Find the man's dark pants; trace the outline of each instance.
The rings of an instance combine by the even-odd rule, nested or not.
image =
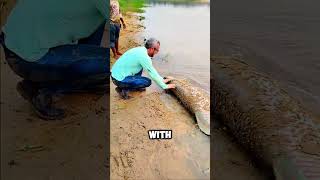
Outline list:
[[[116,41],[118,41],[120,34],[121,25],[116,23],[110,22],[110,46],[111,48],[115,48]]]
[[[72,91],[76,89],[80,89],[100,84],[106,84],[110,75],[109,66],[109,48],[100,47],[105,25],[105,21],[93,34],[86,38],[78,41],[78,44],[70,45],[63,45],[51,48],[50,48],[49,52],[36,62],[29,62],[23,59],[5,47],[3,43],[7,62],[15,73],[24,79],[37,83],[53,91],[64,92]],[[5,37],[2,33],[2,41]]]
[[[124,79],[121,81],[116,80],[116,79],[111,76],[114,84],[121,89],[125,91],[133,91],[145,88],[150,86],[152,82],[151,81],[149,78],[141,76],[143,70],[142,70],[136,74],[132,76],[128,76]]]
[[[105,21],[93,34],[86,38],[79,40],[78,44],[70,45],[63,45],[55,47],[49,49],[49,52],[36,62],[29,62],[20,57],[13,52],[6,48],[4,41],[5,37],[5,34],[0,34],[0,40],[5,52],[6,60],[13,71],[18,75],[24,79],[17,87],[21,95],[30,101],[39,116],[45,119],[58,119],[64,117],[64,111],[58,108],[51,107],[52,95],[56,93],[65,93],[83,91],[96,91],[95,87],[99,87],[99,90],[103,89],[104,93],[108,89],[110,72],[109,67],[109,48],[100,47],[105,25]]]

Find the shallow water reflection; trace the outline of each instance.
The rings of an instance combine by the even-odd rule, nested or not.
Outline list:
[[[145,8],[145,13],[142,15],[145,17],[144,24],[146,28],[144,34],[145,38],[154,37],[160,40],[161,44],[160,52],[154,59],[154,63],[161,73],[181,76],[189,78],[197,82],[208,91],[210,86],[209,82],[210,70],[210,64],[209,60],[210,56],[210,8],[209,3],[188,3],[176,4],[165,2],[151,3]]]

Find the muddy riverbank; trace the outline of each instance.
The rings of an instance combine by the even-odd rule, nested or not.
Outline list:
[[[116,87],[111,83],[110,92],[110,96],[111,114],[110,118],[111,126],[111,136],[110,140],[111,150],[111,178],[116,179],[210,179],[210,137],[201,133],[195,123],[194,119],[189,113],[173,96],[162,91],[158,86],[153,83],[152,87],[148,88],[146,92],[139,92],[131,93],[132,98],[128,100],[122,100],[114,89]],[[140,33],[144,30],[143,25],[139,20],[139,16],[134,14],[129,14],[125,17],[127,29],[121,31],[120,42],[121,51],[124,52],[128,49],[142,44]],[[147,131],[151,129],[171,129],[173,132],[173,139],[164,141],[150,140]],[[111,64],[115,61],[112,58]]]
[[[111,177],[118,179],[177,179],[209,179],[208,173],[212,172],[210,178],[220,180],[236,178],[246,180],[250,179],[254,180],[267,179],[265,175],[259,170],[255,166],[248,155],[227,135],[223,128],[214,129],[211,135],[212,141],[210,154],[210,142],[209,138],[200,132],[196,124],[194,119],[176,99],[170,95],[163,92],[154,84],[145,92],[138,92],[130,95],[134,97],[127,101],[121,100],[114,89],[114,85],[111,84],[110,92],[111,112]],[[122,52],[132,47],[142,44],[143,23],[139,21],[139,15],[130,14],[126,16],[128,28],[121,32],[120,45]],[[149,141],[147,134],[147,129],[172,129],[174,136],[173,140],[164,142],[162,141]],[[210,155],[213,160],[209,170],[210,159]],[[115,62],[113,58],[111,62]]]

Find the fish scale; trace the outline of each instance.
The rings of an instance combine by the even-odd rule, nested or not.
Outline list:
[[[176,79],[171,81],[171,83],[175,84],[176,88],[171,90],[173,91],[173,92],[187,109],[192,113],[195,115],[198,125],[201,131],[208,135],[210,135],[210,95],[202,89],[193,85],[186,79]]]
[[[245,63],[238,59],[230,58],[211,58],[212,67],[211,80],[212,87],[210,92],[213,96],[213,113],[220,116],[222,121],[231,131],[235,137],[240,143],[274,171],[275,176],[277,180],[320,180],[320,129],[315,123],[316,118],[310,113],[298,102],[279,86],[278,83],[266,75],[259,72]],[[311,152],[310,146],[317,152]]]

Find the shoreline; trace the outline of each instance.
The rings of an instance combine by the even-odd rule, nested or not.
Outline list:
[[[180,103],[176,98],[168,94],[162,92],[154,83],[144,92],[132,92],[133,98],[126,100],[121,100],[114,89],[115,87],[111,81],[110,89],[111,139],[110,137],[111,147],[111,178],[118,179],[159,179],[180,177],[187,179],[228,179],[236,178],[245,180],[249,179],[262,180],[266,179],[265,174],[255,167],[249,156],[238,144],[234,143],[234,139],[228,135],[223,128],[214,129],[209,137],[203,134],[196,125],[194,118]],[[135,29],[128,29],[121,32],[120,39],[120,48],[123,53],[126,48],[131,48],[140,43],[139,35],[143,30],[139,15],[130,14],[125,16],[127,26]],[[147,134],[148,129],[172,129],[174,135],[172,141],[149,141]],[[210,169],[210,138],[214,138],[212,155],[215,161]],[[114,59],[110,60],[113,64]]]
[[[111,149],[110,166],[112,179],[157,179],[181,177],[186,179],[210,179],[210,138],[202,133],[195,124],[195,120],[176,98],[169,94],[165,93],[154,83],[144,92],[131,92],[132,99],[126,100],[122,100],[114,90],[115,86],[110,82],[110,120],[111,138],[110,136]],[[119,44],[122,54],[128,49],[137,46],[143,42],[142,36],[138,36],[143,32],[143,26],[137,14],[129,13],[124,16],[128,28],[121,31]],[[173,139],[168,141],[159,141],[149,140],[147,131],[151,129],[171,129],[173,133]],[[111,65],[115,62],[114,58],[111,58]],[[205,149],[202,153],[200,149]]]

